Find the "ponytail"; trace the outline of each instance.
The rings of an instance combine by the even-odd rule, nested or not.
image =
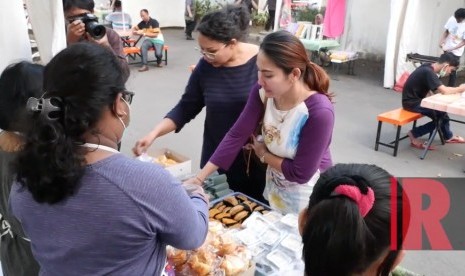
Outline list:
[[[325,70],[318,65],[310,61],[308,61],[306,65],[306,73],[304,76],[304,81],[309,87],[309,88],[327,96],[332,102],[334,94],[328,91],[329,87],[329,77]]]
[[[16,167],[17,175],[17,181],[28,189],[36,202],[54,204],[73,194],[79,181],[83,174],[84,157],[83,152],[79,151],[75,138],[67,135],[64,127],[60,121],[48,121],[40,116],[36,116],[32,126],[26,137],[27,141],[22,152],[18,156]]]
[[[392,177],[388,172],[374,165],[362,164],[338,164],[323,173],[315,185],[310,200],[308,208],[303,216],[305,223],[302,234],[303,246],[303,256],[306,274],[314,276],[323,275],[347,275],[362,274],[374,263],[382,258],[382,263],[378,268],[377,275],[388,276],[393,267],[402,247],[403,235],[397,235],[397,250],[390,250],[391,240],[391,193]],[[404,203],[401,186],[397,183],[397,216],[397,233],[402,233],[402,207]]]
[[[316,91],[327,96],[332,101],[334,94],[329,92],[329,77],[325,71],[318,65],[310,61],[306,49],[300,40],[289,32],[284,30],[269,33],[263,40],[260,46],[260,50],[278,67],[282,69],[287,74],[291,73],[294,68],[299,68],[302,73],[301,77],[309,89]]]
[[[27,108],[32,114],[31,126],[25,134],[25,144],[17,159],[15,166],[17,181],[31,193],[34,200],[40,203],[55,204],[74,194],[77,189],[85,169],[85,151],[80,147],[85,141],[85,136],[92,135],[98,138],[97,124],[101,118],[104,109],[111,107],[119,92],[124,91],[124,81],[122,69],[116,56],[109,49],[90,43],[77,43],[68,47],[59,53],[46,65],[44,73],[44,89],[46,93],[41,99],[29,98]]]
[[[366,237],[370,236],[370,232],[365,223],[356,204],[348,198],[342,197],[337,197],[321,201],[315,206],[307,211],[307,223],[302,235],[303,245],[303,253],[305,264],[305,269],[306,275],[349,275],[361,273],[365,270],[367,262],[365,256],[367,249]]]

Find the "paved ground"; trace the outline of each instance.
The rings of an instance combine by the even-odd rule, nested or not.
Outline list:
[[[330,88],[336,95],[336,124],[331,149],[335,163],[349,162],[377,164],[397,176],[450,177],[465,177],[462,169],[465,164],[465,145],[438,146],[438,150],[429,153],[425,161],[418,158],[420,151],[410,147],[408,141],[402,140],[397,157],[392,157],[390,149],[382,148],[377,152],[373,151],[377,124],[376,115],[380,113],[400,106],[401,94],[382,88],[383,64],[359,61],[355,69],[356,76],[344,75],[346,68],[344,67],[338,81],[332,80]],[[135,141],[147,133],[176,103],[182,94],[189,75],[188,66],[197,62],[200,53],[194,49],[197,45],[196,41],[185,41],[182,30],[172,29],[164,31],[166,41],[169,46],[169,65],[161,69],[151,66],[149,72],[137,73],[137,65],[132,65],[131,74],[127,87],[137,93],[132,105],[131,124],[124,137],[122,151],[128,155]],[[465,252],[417,252],[409,251],[403,263],[406,268],[425,275],[465,275]],[[178,134],[171,134],[157,140],[152,147],[157,148],[167,147],[191,157],[194,171],[198,171],[204,114],[203,112]],[[453,124],[454,133],[465,135],[465,125]],[[386,126],[384,134],[393,137],[396,130],[391,126]],[[332,73],[331,68],[327,70]]]

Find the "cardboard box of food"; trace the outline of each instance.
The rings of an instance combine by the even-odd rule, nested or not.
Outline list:
[[[159,149],[149,149],[147,153],[149,156],[154,158],[153,162],[161,165],[172,174],[175,178],[182,178],[187,175],[191,174],[192,167],[191,159],[173,150],[166,148]],[[176,163],[172,162],[173,159]]]

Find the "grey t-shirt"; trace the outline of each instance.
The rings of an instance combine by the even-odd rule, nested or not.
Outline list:
[[[116,154],[86,167],[85,173],[75,194],[62,202],[53,205],[37,203],[28,191],[15,184],[10,195],[10,202],[13,212],[23,224],[24,231],[31,240],[32,250],[41,267],[41,275],[159,275],[164,267],[166,256],[165,246],[170,245],[183,249],[193,249],[202,245],[208,230],[208,205],[201,197],[193,195],[189,197],[179,181],[175,180],[167,171],[157,165],[143,162],[126,157],[121,154]]]

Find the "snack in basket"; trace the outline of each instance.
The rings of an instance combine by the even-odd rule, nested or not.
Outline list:
[[[166,167],[178,164],[178,162],[173,159],[167,157],[166,154],[163,154],[159,156],[155,158],[154,158],[153,162],[162,165],[164,167]]]
[[[268,212],[268,208],[261,204],[254,201],[246,196],[241,194],[234,195],[228,196],[219,202],[214,204],[209,211],[209,215],[210,221],[214,220],[219,221],[229,228],[241,227],[242,222],[250,216],[254,212],[259,212],[262,214]]]

